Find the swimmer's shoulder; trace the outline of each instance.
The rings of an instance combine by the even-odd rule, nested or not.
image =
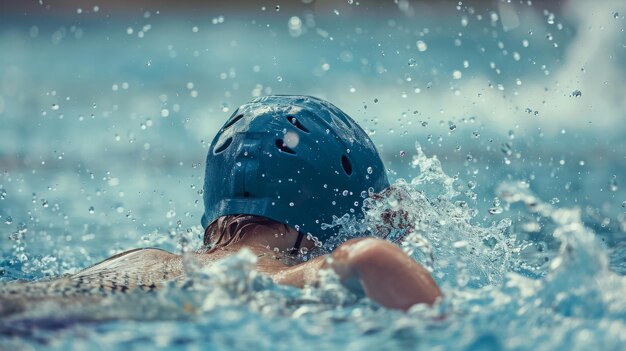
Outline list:
[[[178,259],[179,256],[162,249],[154,248],[138,248],[116,254],[102,261],[84,269],[72,276],[73,277],[91,274],[96,271],[109,270],[122,268],[133,268],[133,263],[135,268],[143,268],[156,262],[161,263],[167,262]]]
[[[181,257],[164,250],[155,248],[139,248],[120,253],[87,268],[71,276],[71,280],[81,284],[85,284],[107,290],[124,292],[130,289],[153,290],[160,286],[166,281],[178,279],[184,275],[183,262]]]

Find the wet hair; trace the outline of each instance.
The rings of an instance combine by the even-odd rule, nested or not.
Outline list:
[[[289,232],[289,227],[284,224],[264,217],[252,215],[239,215],[228,215],[220,217],[207,226],[205,230],[203,242],[204,250],[210,252],[240,241],[249,233],[252,226],[263,225],[275,225],[282,226],[285,233]]]

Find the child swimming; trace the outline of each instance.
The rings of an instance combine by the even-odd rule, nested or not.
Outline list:
[[[347,115],[332,104],[317,98],[305,96],[265,96],[239,107],[214,138],[208,150],[203,191],[204,211],[201,222],[205,230],[203,247],[192,255],[199,264],[207,265],[246,249],[257,256],[257,270],[270,277],[277,283],[301,288],[318,282],[319,270],[332,269],[347,288],[364,294],[381,305],[390,308],[405,310],[418,303],[432,304],[443,295],[426,269],[390,242],[372,237],[355,238],[342,243],[333,252],[302,261],[303,253],[312,252],[324,242],[337,234],[337,228],[322,225],[331,222],[333,215],[351,214],[362,218],[362,201],[369,196],[382,191],[389,186],[384,167],[374,145],[365,132]],[[17,312],[22,308],[20,301],[52,298],[51,292],[56,292],[59,299],[75,296],[100,296],[139,290],[152,291],[163,286],[167,281],[185,279],[184,257],[160,249],[144,248],[123,252],[72,275],[50,281],[15,283],[0,289],[0,316]]]

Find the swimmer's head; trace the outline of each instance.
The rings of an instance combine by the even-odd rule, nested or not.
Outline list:
[[[264,217],[290,226],[304,234],[310,234],[323,241],[337,233],[337,228],[322,229],[322,223],[331,224],[334,216],[340,217],[345,214],[362,217],[362,201],[372,193],[380,191],[389,186],[384,167],[372,141],[354,120],[329,102],[309,96],[265,96],[239,107],[217,133],[210,146],[207,155],[203,198],[205,208],[201,223],[205,229],[221,216],[242,214]]]

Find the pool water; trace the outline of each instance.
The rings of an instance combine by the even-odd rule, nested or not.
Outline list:
[[[279,286],[254,270],[255,257],[244,251],[209,268],[188,263],[188,281],[173,283],[155,294],[129,293],[94,303],[82,300],[69,305],[35,302],[24,312],[0,317],[0,350],[215,349],[312,349],[623,350],[626,343],[626,177],[626,100],[625,4],[618,1],[580,1],[557,6],[548,2],[432,3],[392,2],[380,8],[368,1],[305,1],[298,7],[253,4],[238,10],[202,7],[205,12],[143,7],[122,13],[103,4],[55,11],[55,7],[0,13],[0,48],[0,76],[0,285],[19,280],[37,281],[73,272],[134,247],[157,247],[180,253],[195,250],[201,245],[202,182],[205,153],[215,132],[239,105],[264,94],[308,94],[327,99],[358,120],[378,147],[394,184],[382,199],[366,202],[364,222],[336,214],[341,237],[327,243],[326,250],[376,224],[380,211],[405,211],[417,230],[407,235],[388,226],[390,238],[431,271],[446,297],[433,308],[417,305],[406,313],[385,309],[344,289],[331,272],[323,272],[320,287],[301,289]]]

